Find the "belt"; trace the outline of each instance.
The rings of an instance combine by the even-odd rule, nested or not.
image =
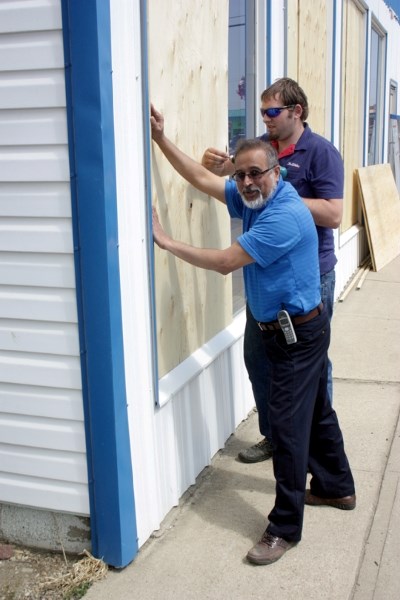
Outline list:
[[[319,314],[321,314],[323,307],[322,301],[318,306],[305,315],[302,315],[291,317],[291,320],[294,325],[299,325],[307,322],[314,318]],[[259,328],[263,331],[269,331],[280,330],[281,328],[278,321],[274,321],[265,323],[261,322],[257,322]]]

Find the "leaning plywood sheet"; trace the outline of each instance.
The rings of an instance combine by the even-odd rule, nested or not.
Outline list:
[[[390,164],[374,165],[358,169],[358,176],[362,203],[373,268],[377,272],[400,254],[400,198],[394,180]]]

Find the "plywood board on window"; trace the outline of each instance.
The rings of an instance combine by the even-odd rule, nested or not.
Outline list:
[[[341,136],[342,144],[341,151],[344,162],[345,179],[344,184],[344,201],[341,231],[344,232],[358,222],[357,182],[354,177],[354,170],[362,166],[363,162],[364,116],[365,42],[366,13],[352,0],[346,0],[343,4],[342,91]]]
[[[400,199],[389,163],[365,167],[357,170],[358,178],[361,194],[361,199],[373,268],[377,272],[400,254]]]
[[[328,14],[331,20],[331,14],[324,0],[305,0],[299,1],[288,2],[288,75],[298,81],[308,97],[309,111],[309,116],[307,120],[315,132],[329,137],[330,132],[326,130],[326,125],[331,121],[327,118],[326,111],[329,105],[327,93],[328,54],[328,36],[327,32]]]
[[[308,120],[314,132],[324,135],[330,134],[326,130],[326,119],[325,112],[327,105],[327,83],[326,79],[327,71],[327,4],[325,0],[309,0],[305,3],[300,1],[299,6],[299,72],[298,81],[308,96],[310,114]]]
[[[178,147],[195,160],[200,160],[206,147],[227,148],[228,137],[228,2],[209,0],[178,0],[171,2],[148,1],[148,39],[150,99],[165,118],[165,133]],[[169,372],[197,349],[228,325],[232,319],[232,277],[196,268],[155,247],[155,274],[158,362],[160,377]],[[167,232],[175,238],[198,247],[225,248],[230,245],[230,220],[225,206],[195,190],[174,171],[157,146],[152,144],[152,201],[158,208],[161,221]]]
[[[287,46],[286,50],[287,54],[287,76],[297,81],[298,79],[298,26],[299,0],[293,0],[287,4]]]

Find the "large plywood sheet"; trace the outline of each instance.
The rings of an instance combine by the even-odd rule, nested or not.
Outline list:
[[[226,148],[228,141],[228,1],[203,0],[196,2],[189,0],[177,0],[173,3],[148,0],[148,26],[150,97],[154,105],[164,114],[166,134],[188,155],[199,161],[206,147]],[[156,304],[159,376],[166,374],[212,337],[227,326],[232,320],[232,278],[195,268],[155,247]],[[172,168],[154,144],[152,150],[153,179],[152,184],[153,202],[158,208],[161,221],[166,230],[177,239],[201,247],[223,248],[230,245],[230,222],[226,207],[191,188]]]
[[[400,199],[389,163],[381,165],[374,165],[362,168],[357,170],[360,188],[362,204],[371,256],[373,269],[378,271],[400,254]]]
[[[298,53],[299,15],[299,0],[293,0],[287,4],[287,46],[286,50],[287,54],[287,76],[297,81],[298,79]]]
[[[327,62],[331,52],[328,48],[328,34],[327,29],[328,17],[332,19],[331,12],[323,0],[294,0],[288,3],[288,75],[299,82],[308,97],[309,109],[309,116],[308,121],[314,132],[330,137],[330,131],[326,128],[330,121],[326,112],[330,104],[329,99],[330,91],[327,87]]]
[[[299,68],[298,81],[308,96],[310,114],[308,120],[314,132],[329,136],[330,132],[325,130],[327,121],[325,112],[328,105],[327,100],[327,58],[328,52],[327,43],[328,39],[327,32],[327,4],[325,0],[309,0],[299,3],[299,34],[298,38],[299,48]]]
[[[365,40],[366,17],[360,6],[352,0],[346,0],[343,5],[343,41],[342,64],[342,103],[343,107],[341,121],[341,134],[342,146],[341,151],[344,162],[345,179],[344,186],[344,204],[341,231],[345,231],[358,222],[358,208],[357,185],[354,175],[354,170],[363,165],[362,146],[364,124],[363,120],[364,116]]]

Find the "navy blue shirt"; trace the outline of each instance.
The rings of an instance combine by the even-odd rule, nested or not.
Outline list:
[[[252,314],[257,321],[267,322],[276,320],[278,311],[284,308],[292,315],[306,314],[320,304],[320,278],[318,262],[318,242],[315,225],[311,213],[292,186],[280,178],[274,194],[263,208],[256,210],[247,208],[243,203],[234,181],[227,180],[225,186],[225,198],[230,215],[243,220],[243,234],[236,240],[255,261],[243,268],[246,297]]]
[[[342,199],[344,187],[344,171],[343,162],[340,154],[333,144],[321,136],[312,132],[308,124],[304,123],[305,130],[296,144],[284,150],[279,156],[279,164],[287,169],[286,181],[290,182],[302,198]],[[337,261],[334,251],[334,239],[332,229],[316,225],[318,237],[320,272],[322,276],[333,269]],[[268,134],[264,134],[260,139],[268,142]]]

